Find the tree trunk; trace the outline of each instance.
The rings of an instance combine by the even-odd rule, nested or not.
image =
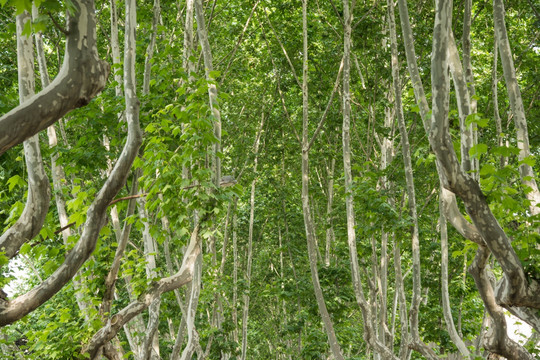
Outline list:
[[[43,226],[50,205],[50,195],[49,180],[45,172],[40,148],[38,135],[34,135],[23,143],[26,167],[28,171],[28,193],[26,203],[22,213],[18,220],[6,231],[0,237],[0,248],[9,259],[13,258],[18,252],[22,245],[36,236]],[[21,104],[33,96],[35,87],[34,72],[34,62],[32,38],[22,34],[25,22],[32,20],[26,11],[17,16],[17,47],[19,94],[19,100]]]
[[[455,327],[452,315],[448,287],[448,241],[447,224],[442,209],[442,198],[440,201],[440,226],[441,248],[441,296],[443,311],[443,315],[449,335],[452,341],[456,346],[463,357],[468,358],[470,357],[470,353]]]
[[[260,138],[264,124],[265,115],[263,110],[261,117],[261,121],[254,145],[254,156],[255,154],[253,172],[254,178],[251,185],[250,204],[250,213],[249,222],[248,239],[246,277],[246,283],[247,293],[243,297],[244,304],[243,308],[242,325],[242,342],[241,359],[245,360],[247,356],[247,346],[248,340],[247,333],[249,309],[252,266],[253,248],[253,235],[255,211],[255,194],[257,178],[257,171],[259,150]]]
[[[401,90],[401,83],[399,75],[399,70],[396,29],[394,15],[393,1],[389,0],[388,2],[392,60],[392,71],[393,85],[395,100],[395,111],[397,118],[401,139],[401,145],[406,181],[409,210],[413,224],[412,243],[413,277],[413,291],[409,315],[410,323],[411,345],[413,349],[420,352],[424,356],[429,359],[438,359],[435,353],[421,340],[419,330],[419,321],[418,317],[420,309],[421,297],[421,275],[420,250],[417,209],[416,208],[416,199],[414,182],[410,151],[410,147],[406,125],[404,120]]]
[[[531,156],[528,131],[524,108],[520,90],[517,79],[504,18],[505,14],[504,4],[502,0],[494,0],[493,5],[495,30],[498,43],[501,62],[506,83],[507,91],[511,109],[514,116],[517,140],[517,145],[520,151],[518,157],[520,164],[519,169],[523,185],[530,188],[530,191],[526,191],[526,196],[530,203],[529,209],[532,215],[540,214],[540,192],[536,183],[534,170],[528,163],[523,161]]]
[[[337,360],[343,360],[343,356],[333,326],[332,321],[326,307],[319,279],[317,264],[317,244],[315,231],[310,208],[309,187],[309,142],[308,123],[309,119],[308,114],[308,46],[307,23],[307,4],[308,0],[302,0],[302,7],[303,39],[303,79],[302,86],[303,108],[303,124],[302,147],[302,191],[301,195],[305,229],[312,282],[318,307],[333,356]]]

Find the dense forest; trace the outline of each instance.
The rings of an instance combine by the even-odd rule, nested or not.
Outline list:
[[[228,0],[0,0],[0,241],[0,359],[242,359],[400,359],[540,359],[540,193],[537,182],[540,135],[540,2],[536,0],[414,0]]]

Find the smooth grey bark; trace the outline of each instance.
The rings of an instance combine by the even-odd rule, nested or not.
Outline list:
[[[232,312],[231,317],[233,325],[233,339],[237,344],[239,340],[238,335],[238,322],[237,305],[236,307],[238,296],[237,292],[238,286],[238,252],[237,229],[237,198],[235,198],[234,203],[234,207],[232,223],[233,253],[233,281]]]
[[[139,217],[144,224],[144,228],[142,232],[142,237],[145,262],[146,278],[150,280],[157,278],[158,274],[156,270],[157,265],[156,260],[156,256],[159,252],[156,241],[150,233],[149,215],[146,210],[146,199],[142,197],[138,199],[139,213]],[[143,337],[140,360],[159,359],[159,340],[157,330],[159,322],[160,298],[156,298],[150,305],[148,313],[148,320],[146,330],[144,334],[139,334]]]
[[[202,257],[200,249],[195,259],[193,265],[191,284],[190,288],[188,292],[189,295],[185,319],[186,317],[187,334],[188,338],[187,343],[182,352],[180,359],[185,360],[190,360],[199,343],[198,340],[198,336],[195,327],[195,320],[201,287],[202,265]],[[187,251],[185,255],[189,255]]]
[[[92,253],[95,247],[99,232],[106,222],[105,218],[107,207],[114,198],[125,182],[128,173],[142,141],[141,132],[139,127],[138,116],[128,116],[128,134],[125,146],[112,171],[87,211],[87,219],[83,226],[83,230],[80,239],[71,251],[67,254],[64,262],[50,277],[27,293],[5,304],[0,304],[0,326],[4,326],[17,320],[34,310],[50,298],[72,279],[75,274]],[[76,7],[75,16],[69,18],[69,29],[80,36],[86,33],[88,45],[95,44],[95,28],[93,2],[89,1],[75,1]],[[67,52],[68,64],[73,62],[68,52],[72,52],[77,56],[81,52],[73,38],[68,37]],[[130,99],[127,103],[128,108],[133,110],[138,109],[139,105],[134,93],[130,93]],[[95,67],[96,77],[101,78],[102,74],[98,71],[100,67]],[[86,74],[87,78],[84,82],[92,84],[91,76]],[[78,27],[75,17],[80,23]],[[84,57],[78,59],[86,61]],[[52,84],[58,81],[55,79]]]
[[[149,308],[149,316],[144,338],[141,357],[142,360],[148,360],[152,359],[156,360],[160,359],[159,336],[158,328],[159,324],[159,315],[161,299],[157,298],[152,303]],[[148,279],[155,279],[158,275],[156,269],[156,256],[159,252],[156,240],[150,235],[150,226],[148,222],[149,217],[146,208],[146,200],[144,197],[139,199],[139,205],[140,209],[139,214],[144,219],[144,228],[143,235],[144,251],[146,262],[146,271]],[[151,67],[156,42],[157,32],[157,26],[160,18],[161,8],[159,0],[154,0],[153,9],[152,27],[149,44],[146,51],[143,79],[142,95],[148,95],[150,91]]]
[[[328,177],[327,194],[328,199],[327,202],[326,225],[326,238],[325,253],[324,262],[326,266],[330,266],[330,255],[332,244],[335,240],[335,235],[333,225],[332,209],[333,205],[334,180],[335,158],[332,158],[330,166],[327,170]]]
[[[208,39],[208,33],[206,27],[204,15],[204,9],[202,4],[202,0],[195,0],[195,11],[197,22],[197,32],[202,52],[205,68],[205,73],[208,83],[209,103],[211,111],[214,117],[214,134],[217,140],[214,146],[212,163],[214,183],[218,188],[221,178],[221,161],[218,155],[221,151],[221,115],[218,107],[217,88],[212,78],[213,64],[211,49]]]
[[[411,240],[412,244],[413,276],[413,292],[409,314],[411,342],[411,347],[429,359],[438,359],[437,354],[421,340],[419,330],[419,318],[420,304],[422,299],[421,294],[421,276],[420,247],[418,223],[418,218],[416,206],[416,198],[408,135],[403,113],[403,109],[401,91],[401,84],[399,72],[397,41],[396,29],[394,15],[393,0],[388,0],[390,36],[391,40],[391,55],[393,86],[395,101],[395,111],[401,138],[401,145],[407,189],[409,211],[413,224]]]
[[[13,225],[0,236],[0,249],[9,260],[16,255],[22,245],[36,236],[42,227],[49,208],[51,194],[49,180],[44,170],[38,135],[34,135],[26,140],[23,145],[24,149],[26,167],[28,172],[28,192],[25,206],[21,215]],[[22,35],[24,24],[30,20],[30,16],[26,11],[16,17],[19,96],[21,104],[34,95],[35,84],[34,75],[34,62],[32,37]]]
[[[132,226],[131,222],[125,222],[123,228],[121,228],[117,213],[112,213],[111,218],[115,234],[117,245],[114,258],[110,266],[109,271],[105,279],[105,286],[103,299],[100,309],[100,313],[104,315],[110,312],[111,307],[114,296],[115,286],[120,268],[122,259],[128,242]],[[126,218],[134,214],[136,203],[136,199],[129,199],[128,206],[126,212]],[[133,184],[130,193],[132,195],[136,194],[138,190],[137,182],[138,180],[138,172],[136,172],[133,180]]]
[[[472,0],[465,0],[464,16],[463,23],[462,47],[463,59],[463,68],[465,79],[470,97],[470,113],[473,114],[477,113],[477,104],[474,78],[472,66],[471,47],[471,38],[472,10]],[[470,160],[472,175],[475,179],[479,180],[479,158],[476,157]],[[478,129],[471,124],[467,131],[472,135],[472,146],[476,145],[478,142]]]
[[[354,0],[350,6],[349,0],[343,0],[344,28],[343,82],[343,125],[342,129],[343,149],[343,155],[345,178],[346,201],[347,223],[347,234],[349,253],[351,264],[352,281],[356,300],[362,312],[364,328],[364,338],[366,342],[377,351],[379,355],[389,359],[397,359],[390,349],[380,342],[376,335],[376,330],[374,327],[376,323],[376,314],[368,303],[363,292],[360,274],[360,267],[358,261],[358,255],[356,246],[355,217],[353,197],[351,192],[352,182],[351,159],[350,134],[350,115],[351,111],[350,74],[351,34],[352,14],[355,4]]]
[[[73,0],[73,6],[74,10],[67,15],[67,32],[64,62],[57,76],[50,85],[1,117],[0,118],[0,155],[9,149],[54,123],[71,110],[85,105],[104,88],[110,69],[109,64],[99,59],[97,51],[94,5],[94,0]]]
[[[480,234],[500,264],[505,274],[502,282],[497,291],[497,297],[499,302],[508,306],[527,306],[540,309],[540,299],[535,295],[540,291],[540,287],[537,282],[533,280],[529,284],[526,278],[520,261],[511,245],[510,240],[504,232],[493,215],[481,190],[478,183],[470,176],[461,170],[449,135],[448,112],[448,90],[444,82],[448,78],[446,74],[448,63],[447,48],[449,35],[440,30],[440,26],[447,26],[447,19],[441,21],[439,16],[435,24],[434,37],[438,42],[434,43],[432,61],[432,91],[433,95],[432,120],[430,135],[430,143],[441,165],[439,169],[443,174],[443,186],[459,196],[464,202],[467,211]],[[447,16],[449,10],[445,8],[440,10],[443,14],[442,17]]]
[[[489,256],[489,250],[484,246],[479,246],[475,257],[469,269],[470,273],[474,279],[477,287],[491,319],[491,323],[483,339],[484,347],[491,352],[502,355],[511,360],[532,360],[533,358],[523,347],[509,338],[507,334],[506,316],[502,307],[497,304],[492,284],[490,280],[493,276],[490,271],[488,262]]]
[[[498,43],[501,62],[505,79],[507,91],[511,109],[514,116],[514,122],[516,130],[517,144],[519,150],[518,159],[520,162],[519,171],[523,185],[531,189],[525,195],[530,202],[530,211],[532,215],[540,214],[540,192],[537,185],[533,168],[528,164],[522,161],[531,155],[527,125],[525,113],[519,85],[517,79],[505,22],[505,12],[503,0],[493,0],[493,7],[495,31]]]
[[[453,33],[451,33],[449,39],[449,65],[456,93],[456,98],[458,106],[458,110],[460,121],[461,147],[461,166],[464,172],[469,172],[474,169],[469,153],[474,144],[472,124],[468,125],[466,124],[467,118],[469,115],[473,114],[469,90],[459,56]]]
[[[491,92],[493,104],[493,117],[495,122],[498,142],[498,146],[503,146],[503,137],[502,124],[499,110],[498,91],[498,77],[497,73],[498,63],[498,41],[496,36],[494,36],[493,59],[492,73],[491,88]],[[505,157],[501,156],[500,161],[500,166],[503,167],[506,165],[506,161]]]
[[[440,223],[441,255],[441,296],[443,311],[443,315],[449,335],[452,341],[456,346],[463,357],[467,359],[470,357],[470,353],[468,349],[457,331],[453,320],[449,295],[448,276],[448,239],[447,224],[442,207],[442,198],[440,201]]]
[[[489,253],[485,246],[480,245],[474,261],[469,269],[475,280],[476,285],[494,323],[486,335],[484,343],[486,349],[513,359],[527,359],[532,358],[522,346],[510,340],[506,334],[506,321],[500,304],[513,305],[518,301],[534,305],[533,293],[538,294],[538,284],[533,282],[529,286],[526,282],[521,265],[508,239],[493,216],[479,187],[477,182],[461,170],[450,139],[448,118],[449,108],[448,45],[452,15],[452,1],[437,0],[436,7],[431,68],[432,72],[432,122],[429,136],[430,144],[441,164],[441,170],[445,172],[447,182],[443,184],[457,193],[463,200],[467,210],[490,250],[496,257],[504,272],[503,283],[499,286],[497,300],[486,268]]]
[[[250,212],[248,234],[247,262],[246,271],[246,282],[247,294],[243,295],[244,304],[242,314],[242,335],[241,358],[242,360],[246,360],[247,352],[248,336],[247,332],[248,328],[248,320],[249,312],[250,294],[253,254],[253,237],[255,214],[255,195],[257,178],[258,174],[257,172],[259,151],[260,139],[264,127],[265,115],[264,110],[261,116],[261,120],[253,148],[255,158],[254,159],[254,165],[253,170],[254,178],[251,185],[250,202]]]
[[[419,107],[422,120],[426,133],[429,134],[430,129],[429,108],[420,76],[416,59],[412,29],[410,24],[406,0],[398,0],[400,19],[405,47],[405,52],[410,76],[416,100]],[[456,229],[464,237],[476,243],[483,244],[483,240],[480,234],[475,227],[475,226],[468,222],[460,211],[454,194],[447,189],[442,189],[443,204],[446,218]],[[441,164],[437,161],[438,174],[441,182],[444,182],[443,176],[443,172],[439,170]]]
[[[186,250],[180,270],[176,273],[168,277],[156,281],[151,284],[149,290],[140,296],[137,300],[133,301],[128,305],[109,319],[105,325],[97,332],[93,336],[83,348],[82,353],[89,353],[91,360],[103,344],[112,339],[121,328],[136,316],[146,310],[155,299],[160,297],[164,293],[178,288],[192,281],[195,268],[195,262],[201,251],[200,237],[198,235],[201,223],[198,223],[192,233],[189,244]]]
[[[113,65],[120,64],[121,60],[119,39],[118,32],[118,20],[116,0],[110,0],[110,13],[111,35],[111,49]],[[122,96],[122,75],[120,69],[116,68],[114,72],[114,79],[116,83],[115,89],[115,93],[118,97]]]
[[[401,339],[399,351],[399,360],[408,360],[411,355],[411,350],[408,345],[410,336],[408,320],[407,305],[404,287],[404,276],[402,275],[401,254],[399,240],[395,238],[393,251],[394,261],[394,266],[396,294],[396,299],[399,304],[399,314],[401,330]]]
[[[68,218],[65,200],[62,194],[63,182],[65,182],[65,173],[63,167],[57,164],[58,154],[51,154],[51,171],[53,183],[55,201],[60,224],[61,228],[65,228],[62,232],[63,241],[66,248],[68,247],[68,240],[72,230],[68,227]],[[46,87],[50,83],[41,32],[34,33],[36,51],[42,87]],[[90,321],[90,309],[94,307],[92,303],[85,298],[82,292],[86,290],[84,280],[77,278],[80,276],[75,276],[73,283],[75,290],[75,298],[80,311],[82,312],[86,321]],[[106,344],[104,351],[104,355],[110,359],[123,359],[123,350],[118,339],[116,338],[110,343]],[[57,146],[57,137],[55,127],[56,126],[52,125],[47,128],[47,133],[49,140],[49,147],[53,148]],[[32,5],[32,18],[37,19],[39,15],[37,6]]]
[[[159,20],[161,11],[160,0],[154,0],[153,8],[152,29],[150,38],[150,42],[147,48],[146,53],[144,66],[143,85],[142,90],[143,94],[148,94],[150,89],[150,78],[152,61],[155,48],[157,33],[157,27]]]
[[[303,80],[301,85],[302,93],[303,122],[302,141],[302,193],[301,191],[302,204],[310,267],[312,281],[319,312],[321,316],[332,353],[336,360],[343,360],[343,356],[333,326],[330,316],[327,310],[319,280],[317,264],[317,243],[314,225],[310,208],[309,187],[309,140],[308,125],[309,121],[308,108],[308,45],[307,22],[307,4],[308,0],[302,0],[303,47]]]

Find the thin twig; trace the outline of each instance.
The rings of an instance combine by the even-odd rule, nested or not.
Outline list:
[[[47,14],[57,29],[65,35],[68,36],[69,34],[69,32],[62,27],[56,20],[52,15],[51,12],[48,11]]]

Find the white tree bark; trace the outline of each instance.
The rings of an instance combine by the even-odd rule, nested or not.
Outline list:
[[[308,108],[308,45],[307,22],[307,4],[308,0],[302,0],[302,7],[303,39],[303,80],[302,85],[303,113],[302,152],[302,191],[301,195],[305,229],[306,234],[311,276],[317,303],[321,316],[332,353],[336,360],[342,360],[343,356],[333,326],[330,316],[327,310],[319,280],[317,262],[316,235],[310,208],[309,187],[309,140],[308,125],[309,121]]]
[[[105,62],[100,60],[97,53],[94,5],[94,0],[73,0],[74,12],[67,15],[68,32],[66,44],[64,61],[58,75],[50,85],[0,118],[0,155],[10,148],[20,143],[26,139],[53,124],[69,111],[85,105],[102,90],[105,85],[109,72],[109,65]]]
[[[45,281],[27,293],[5,304],[0,304],[0,326],[10,324],[37,308],[62,288],[76,273],[81,266],[93,252],[100,230],[105,224],[106,211],[109,204],[124,184],[128,173],[142,140],[138,119],[138,108],[139,104],[134,92],[130,90],[127,104],[128,112],[137,112],[137,116],[128,116],[128,137],[125,146],[110,175],[94,199],[87,212],[87,218],[80,239],[71,251],[66,256],[64,263]],[[82,74],[84,78],[82,89],[93,88],[93,78],[74,65],[70,53],[83,62],[88,61],[94,64],[95,75],[99,80],[104,75],[98,70],[103,68],[99,61],[95,49],[95,26],[93,1],[74,1],[75,6],[74,14],[69,21],[71,31],[66,46],[66,54],[67,64],[61,72],[66,72],[68,68],[77,69],[79,74],[75,75],[67,73],[73,82]],[[87,35],[85,44],[89,44],[93,52],[87,49],[81,44],[77,45],[78,36]],[[58,76],[51,84],[49,88],[53,89],[67,79],[63,76]],[[46,94],[42,100],[29,101],[34,104],[51,97]],[[135,79],[126,77],[128,83],[133,84]],[[66,89],[57,89],[56,97]],[[88,52],[95,55],[89,56],[94,60],[88,59]],[[135,65],[128,59],[125,63]],[[71,38],[72,34],[77,34],[76,38]],[[134,57],[134,48],[131,53]],[[134,88],[129,86],[125,88]]]
[[[111,49],[113,65],[117,65],[121,63],[120,46],[118,32],[118,22],[117,7],[116,0],[110,0],[110,13],[111,35]],[[114,72],[114,79],[116,83],[115,89],[115,93],[117,97],[122,96],[122,75],[120,69],[116,68]]]
[[[467,118],[472,113],[471,99],[469,91],[457,48],[454,38],[453,33],[451,33],[449,39],[449,65],[454,85],[458,107],[458,111],[460,120],[461,146],[461,166],[464,172],[469,172],[474,169],[472,162],[469,155],[469,151],[473,147],[474,143],[472,124],[467,126],[466,122]]]
[[[376,314],[372,311],[371,306],[366,300],[363,292],[360,274],[360,270],[356,245],[355,220],[353,197],[351,192],[352,182],[350,137],[350,115],[351,111],[350,76],[350,58],[352,11],[354,8],[355,0],[350,7],[349,0],[343,0],[344,28],[343,82],[343,126],[342,130],[346,199],[347,225],[347,235],[350,259],[351,259],[351,270],[353,286],[357,302],[362,312],[364,328],[364,339],[380,356],[390,359],[397,359],[390,349],[383,345],[376,336],[376,331],[374,327]]]
[[[49,180],[44,170],[38,135],[34,135],[23,143],[26,165],[28,172],[28,193],[26,203],[22,213],[18,220],[6,231],[0,237],[0,248],[10,260],[16,255],[23,244],[36,236],[42,227],[49,208],[50,200],[50,193]],[[20,104],[22,104],[34,95],[35,84],[34,75],[34,62],[32,38],[22,35],[24,24],[31,19],[27,12],[23,12],[16,18],[19,91]]]
[[[333,224],[332,212],[333,204],[334,180],[335,158],[332,158],[330,166],[327,170],[328,177],[327,194],[328,199],[327,202],[326,225],[326,241],[324,262],[326,266],[330,266],[330,256],[332,244],[335,239]]]
[[[540,308],[532,293],[538,294],[539,288],[536,282],[527,283],[519,260],[512,247],[508,238],[494,218],[476,181],[462,171],[453,148],[449,133],[448,113],[449,107],[448,46],[452,16],[452,1],[437,0],[436,4],[435,23],[433,35],[432,67],[432,118],[429,138],[431,146],[441,164],[441,169],[445,174],[446,181],[443,185],[451,189],[462,198],[468,212],[491,252],[495,255],[504,272],[503,280],[498,289],[497,299],[487,275],[486,265],[489,254],[486,247],[480,246],[470,271],[475,279],[476,285],[494,323],[486,335],[485,346],[490,351],[515,359],[527,359],[531,357],[524,348],[508,339],[506,332],[505,318],[500,305],[513,306],[523,304],[533,307]]]
[[[221,116],[218,107],[217,88],[211,77],[211,73],[213,70],[213,63],[211,50],[208,38],[208,34],[205,23],[204,13],[204,9],[202,4],[202,0],[195,0],[195,10],[197,22],[197,32],[201,46],[202,53],[205,66],[205,74],[208,81],[208,89],[210,104],[210,108],[214,117],[214,134],[217,140],[214,146],[213,168],[214,178],[214,182],[217,187],[220,182],[221,176],[221,168],[220,159],[218,155],[221,151]]]
[[[443,311],[443,315],[449,335],[452,341],[456,346],[463,357],[468,358],[470,357],[470,353],[455,327],[452,315],[449,293],[448,278],[448,242],[447,223],[442,210],[442,198],[440,201],[440,227],[441,249],[441,296]]]
[[[533,168],[528,164],[522,161],[531,155],[527,125],[523,103],[520,90],[517,79],[504,18],[505,14],[504,4],[502,0],[493,0],[493,6],[495,30],[498,43],[501,62],[505,79],[510,106],[514,115],[514,122],[516,130],[517,141],[517,145],[520,151],[518,157],[519,161],[522,162],[519,167],[522,183],[531,190],[525,193],[527,198],[530,202],[530,211],[532,215],[536,215],[540,213],[540,192],[537,185]]]
[[[255,214],[255,194],[257,178],[257,173],[260,139],[264,125],[265,115],[263,110],[261,117],[261,121],[257,134],[253,150],[255,155],[254,162],[253,173],[255,177],[254,178],[251,185],[250,204],[250,213],[248,235],[247,264],[246,271],[246,283],[247,293],[243,295],[244,307],[243,305],[242,328],[242,337],[241,360],[245,360],[247,355],[247,350],[248,338],[247,334],[249,309],[251,280],[253,249],[253,237]]]
[[[164,293],[181,287],[192,281],[195,268],[195,263],[200,254],[201,250],[199,233],[200,223],[198,223],[193,232],[180,269],[177,273],[154,282],[146,293],[142,294],[137,300],[133,301],[128,305],[109,319],[106,325],[98,331],[94,335],[84,347],[82,353],[89,353],[91,360],[95,355],[101,346],[115,336],[125,324],[148,308],[153,301]]]
[[[438,359],[435,353],[421,340],[419,330],[419,321],[418,317],[420,309],[421,297],[421,275],[420,248],[418,224],[418,217],[416,207],[416,198],[408,135],[404,119],[401,91],[401,83],[399,75],[398,53],[397,46],[397,37],[395,27],[393,0],[388,0],[390,33],[391,42],[393,87],[395,99],[395,111],[401,137],[401,145],[406,181],[409,210],[413,224],[412,243],[413,275],[413,291],[409,315],[410,321],[411,347],[429,359]]]

